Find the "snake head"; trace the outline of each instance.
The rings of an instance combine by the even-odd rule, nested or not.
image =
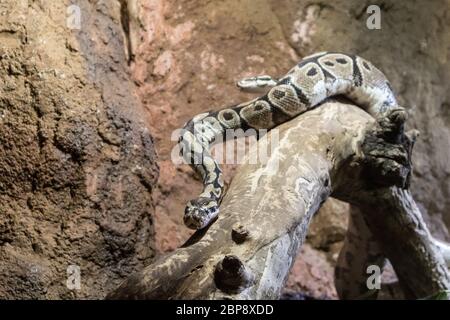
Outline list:
[[[205,227],[218,215],[219,211],[219,207],[217,201],[210,198],[203,197],[189,201],[185,209],[184,222],[186,226],[192,229],[201,229]]]

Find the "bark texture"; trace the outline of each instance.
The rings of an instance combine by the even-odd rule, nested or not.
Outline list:
[[[435,244],[418,208],[409,191],[395,187],[387,189],[364,193],[357,201],[361,205],[363,215],[369,228],[379,244],[383,253],[388,257],[394,268],[407,298],[415,299],[427,297],[450,289],[450,275],[444,257]]]
[[[133,94],[134,87],[125,68],[126,62],[122,30],[120,26],[120,7],[117,1],[100,2],[83,0],[74,2],[80,8],[81,20],[80,29],[71,29],[69,1],[44,1],[8,0],[0,3],[0,241],[0,298],[21,299],[101,298],[127,275],[142,268],[154,255],[151,192],[158,173],[152,139],[141,118],[142,112]],[[80,266],[82,288],[70,290],[65,284],[68,279],[67,268],[70,264]]]
[[[315,110],[306,113],[272,131],[268,135],[279,134],[279,142],[266,163],[248,164],[240,167],[221,205],[221,213],[217,221],[207,230],[197,232],[185,246],[164,257],[128,279],[116,290],[111,293],[107,298],[156,299],[217,299],[221,298],[246,299],[277,299],[299,248],[304,241],[311,218],[331,193],[343,199],[364,203],[366,190],[385,190],[367,179],[367,170],[380,173],[379,182],[389,184],[395,183],[405,187],[409,177],[409,157],[391,160],[391,156],[407,143],[397,143],[386,146],[382,155],[377,148],[376,161],[370,158],[368,148],[373,146],[373,135],[393,133],[383,122],[381,130],[365,112],[349,104],[337,103],[326,103]],[[413,297],[422,297],[450,288],[450,277],[441,253],[431,245],[428,231],[423,223],[413,225],[406,221],[410,215],[416,219],[420,219],[420,212],[409,209],[413,201],[406,202],[408,191],[397,191],[405,196],[394,198],[392,202],[405,209],[394,212],[389,207],[382,218],[372,228],[369,214],[364,214],[370,229],[382,244],[395,241],[391,249],[385,251],[388,258],[393,262],[400,277],[409,279],[408,286]],[[258,152],[258,148],[264,148],[264,142],[260,141],[255,149],[249,150],[249,158]],[[369,206],[385,199],[374,193]],[[415,271],[411,271],[407,261],[419,266]],[[396,232],[386,235],[381,226]],[[404,252],[396,257],[398,247],[405,248]],[[416,281],[414,277],[419,274],[423,277]],[[388,219],[389,213],[397,217]],[[396,169],[406,167],[405,171]]]

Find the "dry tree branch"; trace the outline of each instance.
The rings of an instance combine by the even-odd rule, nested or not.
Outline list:
[[[360,206],[370,229],[392,263],[400,278],[412,297],[419,297],[450,289],[450,277],[441,254],[430,241],[430,236],[406,188],[410,178],[410,156],[412,148],[411,139],[404,136],[401,121],[402,115],[394,112],[385,123],[377,123],[367,113],[353,105],[340,102],[328,102],[316,109],[308,112],[277,128],[280,140],[266,163],[241,165],[222,203],[220,216],[208,229],[197,232],[184,246],[165,256],[123,282],[121,286],[108,295],[108,299],[277,299],[298,250],[305,238],[311,218],[325,200],[332,195]],[[249,153],[249,157],[265,146],[262,140]]]

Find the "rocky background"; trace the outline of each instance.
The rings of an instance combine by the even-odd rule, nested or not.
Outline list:
[[[324,50],[349,52],[363,56],[383,70],[392,83],[400,101],[409,111],[408,129],[416,128],[422,132],[414,153],[415,176],[411,187],[434,236],[449,241],[450,206],[450,0],[374,1],[348,0],[321,1],[285,0],[137,0],[99,1],[95,0],[49,1],[6,0],[0,2],[0,271],[0,298],[101,298],[127,276],[151,262],[154,257],[174,249],[183,243],[191,233],[181,222],[185,203],[200,192],[201,184],[188,166],[173,164],[171,157],[175,143],[172,133],[195,114],[252,99],[252,95],[240,93],[234,83],[242,77],[261,74],[282,75],[305,55]],[[335,299],[333,269],[346,229],[348,204],[329,199],[316,216],[287,283],[285,297],[299,298],[304,295],[320,299]],[[66,267],[72,264],[80,266],[82,277],[81,290],[68,290]],[[366,7],[376,3],[381,9],[381,30],[368,30]],[[82,17],[80,30],[67,29],[67,8],[71,3],[80,6]],[[235,166],[226,165],[227,183],[232,178]]]
[[[450,164],[447,160],[450,152],[450,1],[369,1],[229,0],[225,1],[209,0],[148,0],[142,2],[139,13],[144,30],[139,34],[140,42],[132,68],[134,77],[139,87],[138,92],[146,110],[158,153],[160,168],[160,178],[154,195],[156,244],[159,252],[167,252],[179,246],[191,232],[182,225],[184,204],[200,192],[201,185],[188,166],[175,166],[170,159],[174,142],[170,140],[172,132],[196,114],[252,99],[251,95],[240,93],[234,83],[242,77],[261,74],[282,75],[304,56],[319,51],[339,51],[355,53],[370,60],[383,71],[391,81],[402,105],[406,106],[410,115],[408,126],[420,130],[421,136],[414,153],[415,175],[412,189],[433,234],[442,239],[450,239],[447,229],[450,225]],[[330,199],[319,212],[310,229],[307,244],[303,247],[288,279],[286,293],[302,292],[316,298],[337,298],[333,283],[333,269],[347,225],[348,204]],[[381,9],[381,30],[369,30],[365,24],[369,15],[365,11],[370,4],[377,4]],[[232,178],[234,166],[226,165],[227,182]],[[392,280],[392,271],[385,277]]]

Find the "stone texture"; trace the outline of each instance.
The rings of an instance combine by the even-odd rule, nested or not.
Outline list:
[[[348,214],[349,210],[349,204],[332,198],[329,198],[322,206],[320,210],[313,219],[308,231],[307,240],[314,248],[329,251],[333,245],[343,241],[347,228],[349,216]]]
[[[404,2],[394,1],[379,1],[382,17],[381,30],[366,29],[366,2],[339,0],[325,3],[321,1],[230,0],[225,2],[202,0],[189,1],[150,0],[141,6],[140,16],[145,29],[141,34],[142,43],[137,52],[134,67],[135,78],[140,87],[139,92],[146,109],[160,158],[161,175],[155,195],[156,207],[156,241],[161,252],[169,251],[180,245],[191,233],[181,223],[185,203],[199,193],[201,185],[187,166],[175,166],[170,159],[175,142],[170,139],[172,132],[196,114],[251,99],[252,95],[240,93],[233,83],[242,77],[258,74],[282,75],[304,56],[317,51],[329,50],[356,53],[370,60],[384,72],[391,81],[401,103],[408,108],[410,116],[408,127],[419,129],[422,134],[414,150],[415,176],[412,183],[413,192],[434,235],[449,240],[447,229],[450,225],[450,185],[448,181],[450,172],[449,153],[450,147],[449,44],[449,0]],[[345,206],[330,199],[313,221],[308,239],[310,245],[296,263],[289,284],[318,296],[325,294],[333,298],[331,266],[339,249],[347,221]],[[302,266],[317,260],[323,269],[317,281],[306,272],[300,274]],[[233,165],[224,165],[227,184],[233,175]]]
[[[282,294],[295,296],[294,295],[299,292],[314,299],[337,299],[337,295],[333,280],[334,269],[332,264],[327,258],[327,254],[319,250],[314,249],[309,243],[304,244],[299,252],[299,257],[295,262],[292,268],[286,283],[286,288]]]
[[[0,2],[0,114],[0,298],[17,299],[45,299],[102,298],[125,277],[149,263],[154,254],[151,190],[157,179],[158,171],[152,139],[141,117],[143,113],[133,93],[134,87],[126,70],[122,31],[118,21],[119,7],[111,3],[95,4],[91,1],[77,1],[82,13],[81,30],[72,30],[66,26],[66,11],[69,3],[50,1],[21,1]],[[79,266],[81,274],[81,290],[72,290],[65,285],[68,278],[67,268],[71,265]]]

